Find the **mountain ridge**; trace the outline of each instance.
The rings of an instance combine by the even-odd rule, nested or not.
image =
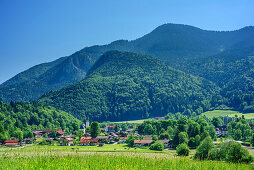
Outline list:
[[[0,85],[0,100],[6,101],[8,102],[12,100],[15,101],[31,100],[39,98],[43,94],[52,90],[56,90],[77,82],[83,79],[87,72],[100,56],[104,53],[111,50],[127,51],[152,56],[164,62],[175,69],[177,64],[182,64],[184,59],[195,59],[208,57],[225,51],[229,48],[238,43],[243,42],[250,37],[254,37],[254,27],[252,26],[245,27],[241,29],[233,31],[211,31],[203,30],[197,27],[179,24],[165,24],[158,27],[149,33],[141,37],[131,41],[125,40],[118,40],[106,45],[97,45],[84,48],[72,54],[56,65],[46,69],[46,71],[51,70],[52,74],[46,75],[43,66],[37,70],[38,74],[35,78],[33,77],[34,73],[29,73],[29,70],[22,73],[25,77],[20,81],[16,76],[8,81]],[[84,63],[75,67],[69,60],[74,59],[78,60],[79,57]],[[17,79],[17,83],[14,85],[10,83],[12,79]],[[44,81],[40,81],[38,77],[43,77]],[[43,85],[43,90],[36,88]],[[53,79],[59,79],[55,83]],[[49,83],[47,83],[48,80],[53,80]],[[22,92],[24,88],[27,92]],[[70,70],[69,74],[66,70]],[[249,38],[247,42],[251,41]]]

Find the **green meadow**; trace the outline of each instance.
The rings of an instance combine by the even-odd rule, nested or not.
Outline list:
[[[120,145],[106,145],[102,147],[92,146],[74,146],[76,147],[68,146],[63,147],[61,146],[34,146],[23,148],[0,148],[0,169],[94,169],[134,169],[185,169],[202,170],[206,169],[223,170],[229,169],[230,170],[246,170],[254,168],[254,164],[240,164],[223,162],[213,161],[203,161],[193,160],[192,157],[195,152],[193,149],[189,157],[177,157],[175,150],[166,150],[161,152],[157,151],[150,151],[146,148],[143,149],[139,148],[132,148],[128,149],[125,144]]]
[[[244,114],[237,111],[229,110],[215,110],[211,111],[208,111],[201,114],[204,115],[209,118],[218,117],[223,116],[221,117],[228,115],[230,117],[235,117],[235,115],[238,115],[236,116],[241,117],[243,114],[245,118],[248,119],[254,119],[254,113],[248,113]]]

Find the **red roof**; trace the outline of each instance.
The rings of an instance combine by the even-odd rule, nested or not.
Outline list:
[[[18,145],[18,143],[5,143],[6,146]]]
[[[78,143],[97,143],[98,141],[98,139],[82,139],[84,140],[80,139],[82,140]]]
[[[81,141],[82,140],[92,139],[92,137],[81,137]]]
[[[18,143],[19,140],[6,140],[3,142],[8,143]]]
[[[115,128],[115,126],[106,126],[105,129],[106,127],[111,128]]]
[[[148,144],[152,142],[152,140],[134,140],[134,143],[137,144]]]
[[[64,134],[68,132],[61,131],[57,131],[57,133],[62,134]]]
[[[126,140],[128,138],[126,137],[120,137],[121,140]]]
[[[73,141],[75,139],[71,138],[65,138],[69,141]]]

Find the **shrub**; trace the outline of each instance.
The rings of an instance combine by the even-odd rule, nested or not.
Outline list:
[[[176,151],[179,157],[180,156],[188,156],[189,155],[189,151],[190,151],[188,146],[186,145],[188,144],[183,143],[181,144],[180,144],[176,147]]]
[[[227,159],[227,161],[231,162],[242,163],[240,162],[249,163],[253,161],[253,157],[250,155],[247,149],[241,147],[241,144],[234,142],[230,145],[228,152]]]
[[[159,139],[163,140],[164,139],[169,139],[170,138],[169,134],[165,132],[165,133],[160,134]]]
[[[197,148],[197,150],[194,156],[194,158],[203,159],[207,159],[209,157],[209,153],[214,146],[213,142],[210,136],[209,136],[205,138]]]
[[[155,150],[162,151],[164,150],[164,146],[163,143],[159,142],[155,142],[157,143],[152,144],[149,149],[151,150]]]

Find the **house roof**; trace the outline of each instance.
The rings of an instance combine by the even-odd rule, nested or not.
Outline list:
[[[69,140],[67,141],[73,141],[74,139],[69,137],[65,139]]]
[[[41,133],[51,132],[53,130],[49,129],[42,129],[40,130],[33,130],[33,134],[35,132],[43,132]]]
[[[19,140],[6,140],[3,142],[8,143],[18,143]]]
[[[92,137],[81,137],[81,141],[82,140],[92,139]]]
[[[109,136],[97,136],[96,139],[109,139]]]
[[[84,140],[80,139],[82,140],[78,143],[97,143],[98,141],[98,139],[82,139]]]
[[[126,137],[120,137],[121,140],[126,140],[128,138]]]
[[[134,140],[134,144],[148,144],[152,142],[152,140]]]
[[[58,131],[57,132],[57,133],[62,134],[66,134],[68,132],[60,131],[62,130]]]
[[[9,146],[18,145],[18,143],[5,143],[6,146]]]
[[[35,140],[35,138],[24,138],[23,141],[28,141]]]

